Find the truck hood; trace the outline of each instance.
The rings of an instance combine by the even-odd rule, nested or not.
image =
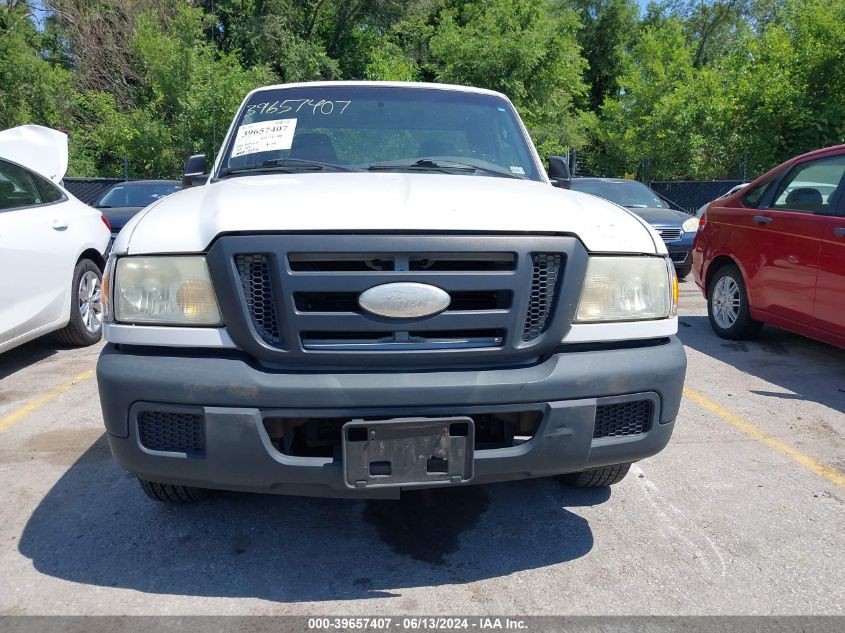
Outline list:
[[[233,232],[360,232],[389,231],[474,232],[570,234],[577,235],[591,252],[665,253],[664,244],[644,221],[619,206],[586,194],[557,189],[545,183],[504,178],[462,175],[354,172],[256,175],[237,177],[178,192],[150,206],[130,220],[114,245],[115,252],[131,254],[204,251],[217,235]]]
[[[66,172],[68,164],[68,138],[66,134],[53,129],[37,125],[25,125],[0,131],[0,157],[9,160],[29,169],[49,179],[59,185]]]

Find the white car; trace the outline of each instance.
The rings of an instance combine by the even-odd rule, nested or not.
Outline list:
[[[677,332],[677,279],[664,242],[641,217],[604,199],[564,189],[571,183],[563,160],[553,157],[547,174],[513,105],[503,94],[469,87],[410,83],[340,82],[274,86],[250,92],[239,110],[209,176],[199,155],[188,160],[182,184],[192,185],[135,214],[116,239],[107,268],[105,347],[97,364],[98,383],[109,444],[120,466],[137,475],[146,494],[159,501],[188,502],[210,489],[369,498],[396,497],[402,490],[565,474],[575,486],[605,486],[623,479],[631,463],[660,451],[668,443],[681,400],[686,360]]]
[[[47,333],[55,332],[62,343],[70,345],[90,345],[100,340],[102,327],[101,279],[104,262],[103,254],[109,242],[110,232],[100,212],[82,203],[60,186],[68,161],[67,136],[60,132],[39,126],[29,125],[0,132],[0,353]]]

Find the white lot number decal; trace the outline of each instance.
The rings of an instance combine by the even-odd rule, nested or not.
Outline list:
[[[231,156],[233,158],[249,154],[253,154],[266,151],[287,150],[291,148],[297,121],[294,117],[293,119],[280,119],[247,124],[238,128]]]

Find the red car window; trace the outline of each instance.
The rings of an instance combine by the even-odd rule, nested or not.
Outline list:
[[[750,208],[758,208],[763,200],[767,191],[779,177],[781,172],[769,177],[759,184],[750,189],[742,198],[743,205]]]
[[[826,158],[808,161],[794,166],[780,184],[770,208],[774,209],[826,215],[831,214],[835,211],[833,207],[834,195],[845,175],[845,154]]]

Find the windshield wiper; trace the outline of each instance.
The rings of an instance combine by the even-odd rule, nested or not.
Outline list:
[[[421,159],[411,163],[394,162],[376,163],[370,164],[368,169],[371,171],[382,171],[400,169],[425,170],[435,170],[449,173],[449,170],[470,171],[478,171],[501,177],[523,179],[522,177],[511,173],[464,162],[449,160],[443,160]]]
[[[274,172],[279,171],[283,172],[304,171],[320,171],[326,169],[345,172],[358,171],[355,169],[331,163],[294,158],[278,158],[264,161],[260,164],[241,167],[221,169],[218,177],[254,172]]]

